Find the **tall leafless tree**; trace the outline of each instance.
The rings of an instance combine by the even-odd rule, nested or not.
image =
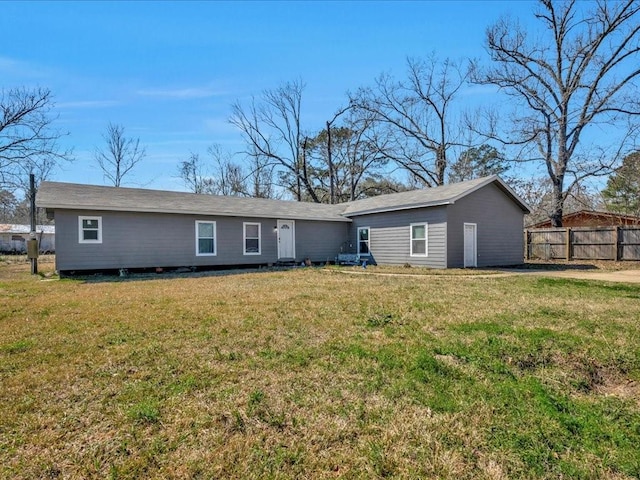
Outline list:
[[[210,193],[211,185],[211,178],[205,171],[205,167],[198,154],[192,152],[187,160],[181,161],[178,166],[178,175],[190,192],[198,194],[203,194]]]
[[[377,78],[374,88],[361,88],[355,95],[351,95],[351,103],[356,107],[372,113],[378,122],[387,127],[391,141],[386,144],[384,152],[386,156],[405,169],[425,186],[436,186],[445,184],[448,155],[451,148],[460,144],[461,130],[456,126],[460,123],[455,119],[455,101],[460,90],[466,83],[468,76],[467,70],[448,58],[441,62],[434,55],[426,59],[407,59],[407,79],[398,81],[388,74],[384,74]]]
[[[145,158],[146,152],[145,148],[140,146],[139,138],[129,138],[125,136],[124,127],[120,125],[109,123],[107,127],[106,132],[103,136],[106,144],[106,149],[96,149],[95,154],[95,159],[103,173],[104,177],[116,187],[120,187],[125,176],[130,173],[133,168]]]
[[[248,168],[248,172],[245,179],[248,190],[247,195],[254,198],[278,198],[281,196],[276,192],[274,178],[274,171],[277,166],[261,155],[256,153],[249,157]]]
[[[29,174],[35,174],[36,184],[49,177],[53,170],[62,162],[71,161],[71,151],[60,148],[58,142],[64,134],[52,126],[57,116],[51,114],[54,106],[51,93],[48,89],[40,88],[31,89],[23,88],[17,88],[6,90],[0,90],[0,188],[12,191],[19,189],[28,193]]]
[[[208,148],[208,153],[212,161],[213,171],[210,184],[210,193],[218,195],[235,196],[247,196],[246,176],[241,166],[233,162],[231,155],[223,151],[217,143]]]
[[[232,107],[232,114],[229,121],[241,131],[247,144],[246,156],[268,161],[268,165],[277,166],[286,184],[299,202],[305,194],[315,202],[319,202],[311,184],[305,149],[305,138],[301,125],[301,113],[302,97],[305,85],[302,81],[287,82],[275,89],[265,90],[259,100],[253,98],[248,108],[237,101]]]
[[[207,150],[209,161],[204,162],[198,153],[191,153],[189,158],[179,163],[178,168],[178,175],[191,192],[199,194],[225,195],[230,196],[250,196],[247,185],[247,179],[251,176],[246,174],[240,165],[232,161],[232,156],[221,148],[219,144],[213,144]]]
[[[318,198],[325,203],[340,203],[365,197],[377,183],[376,178],[381,172],[381,168],[387,164],[388,160],[383,154],[385,143],[380,137],[371,113],[354,108],[339,126],[331,126],[332,122],[327,122],[330,128],[324,129],[308,141],[308,157],[311,163],[311,176]]]
[[[634,137],[638,125],[633,119],[640,114],[638,83],[640,72],[638,53],[640,49],[640,3],[636,0],[613,1],[599,0],[591,2],[540,0],[535,16],[536,28],[529,31],[517,22],[504,18],[487,30],[486,45],[494,65],[488,69],[475,68],[473,79],[476,83],[494,85],[509,96],[516,107],[511,115],[506,133],[499,133],[495,119],[490,117],[486,134],[506,144],[525,146],[521,161],[541,162],[551,182],[553,205],[550,217],[554,226],[561,226],[564,203],[574,186],[579,185],[586,177],[608,174],[620,154],[626,150],[619,146]],[[624,131],[622,138],[615,138],[617,154],[593,155],[594,147],[583,145],[585,137],[594,138],[596,128],[605,129],[605,135],[613,132],[612,126]]]

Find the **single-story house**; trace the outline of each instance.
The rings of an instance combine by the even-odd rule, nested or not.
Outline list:
[[[497,266],[523,263],[523,217],[530,209],[498,176],[491,176],[435,188],[391,194],[335,205],[265,199],[219,196],[141,189],[107,187],[43,181],[37,195],[37,205],[46,209],[49,216],[55,219],[57,238],[56,265],[60,273],[94,270],[193,267],[197,268],[242,265],[266,265],[281,262],[332,262],[339,253],[353,252],[371,263],[424,266],[435,268]]]
[[[26,243],[31,237],[31,229],[29,225],[15,224],[0,224],[0,253],[26,253],[27,250]],[[37,225],[35,233],[39,243],[39,252],[55,252],[55,226],[51,225]]]
[[[640,217],[636,216],[602,211],[581,210],[563,215],[563,227],[594,227],[617,226],[627,226],[640,225]],[[551,220],[548,220],[527,226],[528,229],[551,228],[552,226]]]

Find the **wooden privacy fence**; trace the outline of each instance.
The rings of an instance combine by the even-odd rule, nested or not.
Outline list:
[[[640,226],[614,226],[612,227],[582,227],[560,228],[526,229],[524,233],[525,237],[525,259],[564,260],[640,260]]]

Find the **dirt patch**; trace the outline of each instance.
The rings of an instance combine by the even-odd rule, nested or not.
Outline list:
[[[607,396],[612,396],[624,399],[633,399],[640,406],[640,384],[636,381],[627,379],[620,382],[611,381],[598,386],[595,390],[598,393]]]
[[[549,271],[541,271],[529,270],[531,271],[519,272],[520,273],[530,273],[552,277],[591,280],[605,281],[610,282],[640,283],[640,270],[601,271],[597,270],[581,270]]]
[[[640,269],[618,270],[599,270],[594,267],[590,269],[582,268],[572,269],[568,267],[561,269],[538,269],[530,268],[513,268],[490,270],[468,270],[468,273],[460,269],[449,272],[448,270],[431,271],[431,270],[419,273],[396,273],[381,271],[372,271],[368,269],[332,269],[327,271],[358,275],[371,275],[378,276],[423,278],[438,277],[479,278],[498,278],[519,275],[534,275],[551,277],[603,281],[610,282],[640,283]]]
[[[640,270],[640,261],[618,261],[596,260],[553,261],[529,260],[519,268],[525,269],[566,271],[585,270],[615,271],[626,270]]]

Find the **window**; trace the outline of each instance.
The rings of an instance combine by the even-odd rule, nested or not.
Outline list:
[[[427,256],[427,223],[423,223],[419,224],[410,224],[410,256]]]
[[[369,249],[370,241],[370,227],[358,227],[358,254],[363,255],[370,255],[370,247]]]
[[[244,255],[261,255],[261,223],[250,223],[246,222],[243,223],[244,231]]]
[[[102,243],[102,221],[101,217],[95,217],[79,216],[79,243]]]
[[[212,256],[216,255],[216,222],[196,221],[196,256]]]

